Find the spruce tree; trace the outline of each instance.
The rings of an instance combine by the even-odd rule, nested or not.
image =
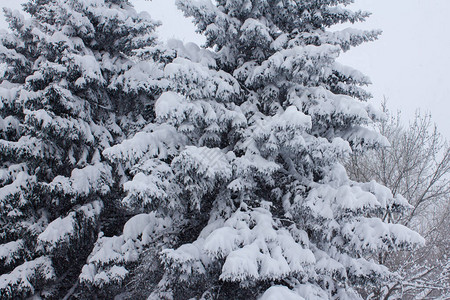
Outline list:
[[[387,145],[385,138],[369,129],[368,124],[383,119],[383,115],[366,102],[371,96],[363,88],[370,80],[358,71],[340,64],[336,60],[340,53],[364,42],[376,39],[380,32],[353,30],[333,31],[329,28],[338,23],[363,21],[370,14],[345,8],[352,0],[223,0],[211,1],[177,0],[178,7],[195,20],[199,31],[206,36],[208,50],[173,42],[166,53],[171,57],[163,71],[169,87],[154,103],[155,120],[131,138],[103,151],[103,155],[125,173],[123,188],[127,195],[121,201],[139,213],[126,223],[121,236],[100,236],[80,277],[81,282],[98,290],[117,281],[129,280],[132,294],[151,299],[360,299],[366,291],[395,275],[374,260],[380,252],[412,248],[423,243],[423,237],[403,226],[382,221],[382,215],[396,213],[410,206],[401,195],[394,197],[390,190],[376,182],[362,183],[350,180],[340,161],[353,152]]]
[[[117,174],[104,160],[101,153],[153,119],[153,94],[158,94],[164,84],[160,79],[162,72],[158,64],[151,61],[144,62],[132,57],[138,50],[155,45],[154,29],[158,24],[145,13],[138,14],[127,0],[30,0],[23,8],[32,17],[28,20],[18,12],[5,9],[5,14],[11,30],[0,35],[0,59],[5,69],[0,82],[0,299],[21,298],[32,295],[51,298],[62,298],[77,281],[81,269],[93,247],[100,230],[115,233],[121,226],[117,226],[118,203]]]

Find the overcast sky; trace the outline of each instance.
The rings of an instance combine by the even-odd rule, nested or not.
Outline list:
[[[394,110],[400,109],[406,121],[412,117],[417,109],[430,112],[439,129],[450,140],[450,26],[450,0],[356,0],[355,7],[372,12],[371,18],[365,23],[351,26],[370,29],[374,28],[383,29],[383,34],[378,41],[366,44],[351,50],[342,56],[341,61],[362,71],[372,79],[373,84],[369,89],[374,95],[373,103],[380,103],[385,95],[388,99],[388,106]],[[195,27],[177,11],[174,4],[175,0],[132,0],[138,10],[147,10],[153,18],[163,21],[163,26],[159,29],[162,39],[177,38],[187,41],[203,43],[203,38],[194,33]],[[0,6],[19,7],[18,1],[0,0]],[[3,19],[0,27],[6,27]]]

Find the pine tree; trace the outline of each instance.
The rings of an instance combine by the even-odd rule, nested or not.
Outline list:
[[[132,57],[138,50],[155,45],[154,29],[158,24],[145,13],[138,14],[127,0],[31,0],[23,6],[32,19],[26,19],[18,11],[4,10],[11,31],[0,36],[0,59],[5,69],[0,82],[0,299],[19,298],[31,295],[61,299],[78,279],[78,275],[90,252],[100,230],[113,233],[118,230],[116,222],[118,190],[116,186],[116,176],[112,168],[102,157],[102,150],[120,141],[154,118],[153,98],[165,85],[161,79],[162,71],[158,63],[151,61],[144,62]]]
[[[154,102],[155,120],[132,137],[103,151],[103,155],[127,174],[122,187],[128,195],[121,201],[139,213],[127,222],[121,235],[100,237],[80,277],[81,281],[98,289],[114,282],[128,280],[133,294],[154,299],[360,299],[363,292],[395,275],[372,259],[382,251],[407,249],[423,244],[423,237],[401,225],[384,222],[380,217],[386,214],[394,214],[410,206],[401,195],[394,197],[390,190],[374,182],[361,183],[350,180],[340,161],[352,152],[386,145],[386,139],[366,126],[385,117],[365,101],[371,97],[364,89],[370,80],[360,72],[335,62],[340,53],[364,42],[376,39],[380,32],[352,30],[331,31],[330,26],[339,23],[363,21],[370,14],[363,12],[353,12],[345,8],[352,0],[285,0],[225,0],[209,1],[178,0],[178,6],[197,23],[198,31],[206,35],[208,50],[173,42],[164,72],[169,88]]]
[[[224,155],[221,179],[216,184],[208,178],[193,178],[193,182],[186,182],[186,175],[193,173],[196,160],[190,147],[182,152],[182,189],[195,190],[203,185],[214,184],[211,195],[189,193],[188,197],[200,203],[198,213],[203,214],[202,209],[207,209],[208,221],[196,240],[180,245],[175,249],[162,251],[168,277],[166,285],[176,298],[186,293],[187,288],[174,284],[179,280],[187,279],[193,295],[206,298],[210,295],[239,298],[261,296],[262,299],[277,299],[283,294],[307,298],[359,298],[357,288],[379,284],[385,278],[393,275],[384,267],[370,259],[384,249],[397,250],[424,243],[420,236],[401,225],[382,222],[379,216],[409,206],[402,197],[394,197],[388,189],[373,182],[360,183],[349,180],[343,167],[337,160],[351,152],[385,144],[385,139],[365,128],[368,123],[379,120],[383,116],[364,101],[371,97],[362,87],[370,82],[368,78],[359,72],[336,62],[339,52],[377,38],[379,31],[361,31],[350,29],[334,32],[329,27],[338,23],[363,21],[370,14],[363,12],[353,12],[345,8],[350,0],[334,1],[251,1],[247,0],[217,1],[215,5],[208,1],[179,0],[178,4],[185,14],[194,18],[200,32],[206,34],[207,46],[215,49],[219,68],[233,75],[242,87],[243,94],[236,102],[248,121],[236,141],[225,135],[217,146]],[[218,165],[216,161],[209,161],[213,169]],[[193,147],[203,146],[197,141]]]

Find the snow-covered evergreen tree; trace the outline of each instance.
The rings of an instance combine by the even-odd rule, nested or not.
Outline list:
[[[194,45],[170,41],[164,73],[169,88],[155,102],[155,120],[132,137],[102,152],[124,175],[123,188],[127,194],[122,202],[140,213],[126,223],[120,236],[100,236],[80,276],[81,283],[102,289],[114,283],[130,280],[128,286],[134,286],[134,295],[151,299],[361,299],[360,288],[368,289],[395,275],[371,258],[381,252],[411,248],[423,243],[423,237],[401,225],[383,222],[379,216],[409,208],[408,202],[400,196],[394,197],[389,189],[374,182],[361,183],[350,180],[339,160],[350,153],[387,144],[385,139],[365,126],[384,117],[365,101],[371,97],[363,88],[370,82],[362,73],[335,62],[341,52],[377,37],[380,32],[355,30],[331,31],[330,26],[339,23],[363,21],[369,14],[345,9],[352,0],[215,0],[178,0],[178,5],[188,16],[193,16],[200,32],[206,35],[208,47],[214,51],[202,50]]]
[[[296,1],[267,0],[201,1],[179,0],[178,4],[185,14],[194,18],[200,32],[206,34],[207,46],[215,49],[219,69],[233,75],[242,89],[238,97],[222,99],[216,95],[196,93],[190,82],[180,75],[171,77],[189,88],[176,88],[177,94],[164,94],[156,103],[156,117],[175,125],[178,131],[188,137],[188,145],[171,163],[175,178],[182,191],[180,202],[188,211],[184,216],[193,227],[175,248],[161,251],[166,272],[153,296],[157,299],[163,293],[177,298],[245,298],[278,299],[282,297],[296,299],[359,298],[358,287],[370,288],[393,274],[370,258],[387,248],[393,251],[422,244],[423,238],[401,225],[385,223],[378,217],[409,206],[402,197],[394,197],[388,189],[373,182],[360,183],[349,180],[345,170],[338,160],[349,153],[385,144],[385,139],[364,126],[384,117],[365,101],[371,96],[362,88],[369,83],[368,78],[359,72],[336,62],[339,53],[364,42],[376,39],[380,32],[352,30],[332,31],[329,27],[338,23],[362,21],[370,14],[363,12],[353,12],[344,7],[353,1],[320,0]],[[223,132],[223,125],[186,119],[182,108],[205,101],[209,103],[219,102],[239,114],[240,128],[227,127]],[[213,114],[204,112],[204,118],[221,115],[216,107]],[[174,100],[178,109],[165,110]],[[196,91],[204,91],[202,80]],[[215,128],[213,135],[208,131]]]
[[[113,145],[154,119],[153,94],[158,94],[165,85],[160,79],[163,74],[159,65],[150,60],[146,62],[131,58],[137,50],[155,45],[154,29],[158,24],[145,13],[138,14],[127,0],[30,0],[23,8],[32,17],[28,20],[17,11],[4,10],[11,30],[0,35],[0,58],[4,67],[0,88],[0,298],[20,298],[34,294],[44,297],[62,298],[77,281],[81,269],[97,238],[99,230],[115,233],[117,224],[106,221],[115,214],[118,195],[112,167],[103,161],[101,151]]]

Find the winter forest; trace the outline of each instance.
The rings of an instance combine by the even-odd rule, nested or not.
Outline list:
[[[0,299],[88,299],[209,300],[436,299],[450,299],[450,147],[436,127],[430,114],[420,113],[406,122],[389,108],[389,101],[377,106],[366,88],[372,82],[364,73],[338,62],[338,56],[361,44],[377,40],[382,31],[354,29],[352,24],[366,20],[371,13],[348,8],[355,0],[176,0],[176,5],[206,39],[204,46],[173,39],[163,42],[155,31],[161,22],[150,17],[151,12],[138,12],[129,0],[27,0],[22,11],[3,9],[10,29],[0,32]],[[346,25],[345,29],[335,29],[338,24]]]

